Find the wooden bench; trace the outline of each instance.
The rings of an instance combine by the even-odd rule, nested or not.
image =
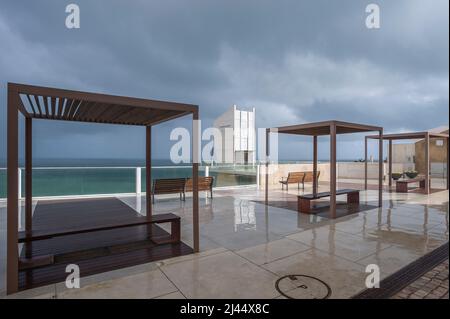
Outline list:
[[[290,172],[289,171],[288,176],[285,180],[284,178],[280,181],[278,182],[282,184],[282,191],[284,188],[284,186],[286,186],[286,190],[288,190],[288,185],[291,184],[298,184],[298,190],[300,187],[300,183],[302,183],[305,175],[305,172]]]
[[[311,201],[322,198],[331,196],[330,192],[322,192],[317,194],[299,195],[298,198],[298,211],[302,213],[311,213]],[[341,190],[337,190],[335,195],[342,195],[347,194],[347,203],[359,203],[359,190],[349,189],[345,189]]]
[[[155,203],[155,195],[166,194],[174,194],[179,193],[180,197],[180,201],[185,199],[185,192],[186,178],[175,178],[173,179],[157,179],[153,180],[151,195],[152,195],[152,203]]]
[[[304,191],[305,187],[305,182],[313,182],[313,173],[312,171],[308,171],[306,172],[291,172],[289,173],[287,178],[285,179],[283,178],[280,182],[282,185],[282,191],[284,188],[284,186],[286,186],[286,190],[288,190],[288,185],[291,184],[296,183],[298,184],[298,188],[300,188],[300,182]],[[317,174],[317,182],[318,180],[320,175],[320,171],[318,171]]]
[[[147,219],[146,216],[129,218],[129,221],[125,220],[121,220],[116,222],[94,227],[78,228],[55,230],[36,230],[28,234],[24,231],[20,231],[18,235],[18,243],[29,243],[36,241],[50,239],[58,237],[102,231],[138,226],[165,223],[171,223],[171,235],[167,238],[149,238],[157,244],[180,243],[180,217],[171,213],[163,214],[153,215],[151,219]],[[52,255],[47,255],[43,256],[37,256],[30,258],[19,258],[19,267],[21,270],[39,267],[52,264],[54,259]]]
[[[416,177],[418,178],[404,180],[400,180],[396,181],[396,192],[403,193],[407,193],[409,189],[408,186],[409,184],[414,183],[419,183],[419,187],[423,189],[425,189],[425,177]]]
[[[198,191],[205,191],[210,192],[210,197],[213,198],[213,189],[214,177],[203,177],[199,176],[198,179]],[[186,181],[185,190],[185,192],[192,192],[193,190],[193,181],[191,178]]]

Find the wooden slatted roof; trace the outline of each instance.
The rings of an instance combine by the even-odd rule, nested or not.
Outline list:
[[[138,125],[147,126],[156,124],[180,117],[186,115],[198,112],[198,106],[190,104],[145,99],[86,92],[28,85],[23,84],[9,83],[8,87],[11,94],[18,93],[20,98],[18,108],[22,114],[26,117],[55,120],[90,122],[129,125]]]
[[[375,131],[381,131],[382,127],[361,124],[333,120],[327,121],[319,122],[287,126],[268,129],[272,132],[275,132],[287,134],[306,135],[314,136],[329,135],[330,133],[330,127],[335,124],[336,128],[336,133],[339,134],[355,133]]]
[[[382,135],[382,139],[387,140],[399,140],[418,139],[422,139],[426,138],[427,133],[431,138],[448,138],[449,136],[448,134],[431,132],[425,132],[412,132],[406,133],[386,134]],[[377,139],[380,137],[377,135],[370,135],[366,137],[372,139]]]

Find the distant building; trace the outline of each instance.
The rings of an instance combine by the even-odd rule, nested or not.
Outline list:
[[[247,164],[255,164],[256,159],[255,108],[252,108],[251,111],[238,110],[236,105],[233,105],[230,109],[216,119],[213,126],[221,130],[223,140],[220,146],[219,143],[215,144],[215,152],[217,147],[221,148],[222,163]]]

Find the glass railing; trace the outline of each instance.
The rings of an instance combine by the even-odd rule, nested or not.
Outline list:
[[[41,167],[39,168],[33,168],[33,196],[37,197],[54,196],[83,195],[107,194],[130,193],[135,193],[137,180],[136,175],[136,167]],[[256,184],[256,166],[245,166],[241,165],[237,166],[230,165],[228,166],[199,166],[199,176],[214,176],[215,180],[214,187],[224,187],[250,185]],[[152,179],[173,178],[188,178],[192,176],[192,166],[162,166],[152,168]],[[0,198],[6,198],[6,169],[0,167]],[[141,191],[145,193],[146,187],[146,177],[145,168],[140,168],[141,182]],[[21,194],[24,195],[25,176],[22,168],[21,171]]]

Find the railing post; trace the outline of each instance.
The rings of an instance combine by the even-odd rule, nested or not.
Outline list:
[[[136,175],[136,179],[135,188],[136,196],[140,196],[141,194],[141,167],[136,167],[135,173]]]
[[[18,168],[18,198],[21,199],[22,197],[22,173],[21,168]]]
[[[260,189],[260,165],[258,164],[256,168],[256,179],[257,189]]]
[[[209,177],[209,166],[206,165],[205,168],[205,177]]]

